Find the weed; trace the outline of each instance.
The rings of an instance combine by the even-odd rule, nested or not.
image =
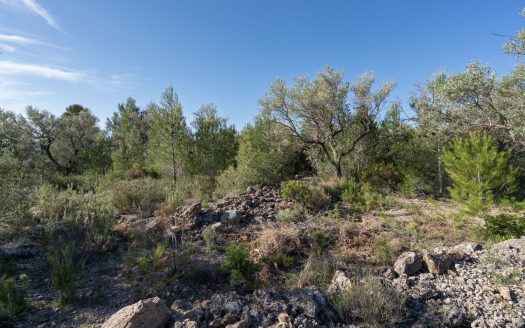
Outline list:
[[[57,248],[49,258],[49,262],[51,263],[52,270],[51,275],[52,283],[55,288],[59,290],[60,294],[60,300],[62,304],[70,303],[76,299],[76,293],[75,282],[78,269],[82,266],[82,262],[74,260],[75,244],[69,244],[61,248]]]
[[[255,288],[256,284],[256,279],[255,274],[260,270],[259,265],[255,263],[249,259],[249,253],[248,249],[242,246],[229,245],[226,251],[225,257],[221,264],[222,268],[230,272],[232,281],[237,281],[241,279],[251,288]]]
[[[403,311],[402,299],[395,289],[378,278],[371,275],[366,275],[365,277],[359,278],[354,278],[349,287],[333,295],[331,299],[333,305],[340,317],[347,322],[353,322],[357,319],[370,326],[382,326],[394,324],[401,320]]]
[[[17,279],[13,278],[9,278],[5,275],[0,275],[0,319],[6,319],[13,318],[27,307],[26,298],[30,281],[26,274],[20,274]],[[19,286],[17,288],[17,281]]]

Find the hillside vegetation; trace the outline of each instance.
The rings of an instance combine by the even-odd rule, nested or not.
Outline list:
[[[221,117],[213,104],[204,105],[189,119],[185,118],[176,92],[169,86],[157,102],[139,108],[132,97],[120,104],[103,126],[89,109],[74,103],[59,116],[30,106],[24,115],[0,109],[0,327],[124,327],[123,318],[111,316],[122,307],[141,301],[123,310],[150,316],[147,326],[133,325],[125,327],[254,327],[259,326],[300,327],[360,325],[373,326],[524,327],[525,303],[523,287],[525,255],[525,183],[525,65],[518,64],[510,73],[499,77],[487,66],[471,61],[461,73],[436,73],[414,92],[408,109],[390,98],[395,81],[377,82],[369,72],[349,82],[342,72],[326,67],[312,77],[299,77],[293,81],[275,80],[260,100],[260,109],[253,123],[238,130]],[[523,32],[519,32],[505,47],[505,51],[518,56],[524,55]]]

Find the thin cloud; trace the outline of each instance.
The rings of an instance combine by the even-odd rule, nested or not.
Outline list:
[[[57,21],[55,19],[50,13],[35,0],[0,0],[3,3],[17,8],[21,8],[31,13],[39,16],[45,20],[49,26],[54,28],[59,31],[63,32]]]
[[[34,39],[25,37],[23,36],[11,34],[1,34],[0,32],[0,41],[3,42],[15,44],[26,45],[40,45],[55,48],[64,50],[68,50],[68,48],[51,44]]]
[[[66,81],[74,82],[78,82],[84,79],[85,75],[83,72],[70,70],[65,70],[58,68],[33,64],[18,63],[10,61],[0,61],[0,73],[8,75],[33,75],[48,78],[61,80]]]
[[[3,52],[14,52],[15,50],[15,48],[9,45],[0,43],[0,53]]]

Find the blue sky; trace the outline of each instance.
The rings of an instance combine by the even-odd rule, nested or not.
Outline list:
[[[102,0],[76,1],[54,0],[0,0],[0,108],[22,112],[28,104],[60,114],[68,104],[79,103],[90,108],[103,121],[131,95],[141,106],[158,99],[166,86],[173,85],[180,98],[188,120],[202,104],[215,103],[220,114],[226,117],[239,128],[252,120],[258,109],[258,100],[277,76],[289,80],[298,75],[313,75],[327,65],[344,70],[346,78],[350,81],[363,72],[374,72],[378,80],[393,79],[399,81],[391,99],[405,102],[418,85],[442,68],[457,73],[472,59],[490,65],[500,74],[508,72],[516,63],[516,59],[500,52],[505,39],[494,34],[513,34],[525,25],[525,19],[518,15],[525,5],[523,1],[446,0],[442,1],[352,1],[217,0],[159,1]]]

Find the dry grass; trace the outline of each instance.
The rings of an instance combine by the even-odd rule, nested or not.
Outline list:
[[[367,273],[363,276],[352,278],[352,282],[349,288],[339,292],[332,296],[332,304],[342,319],[349,322],[354,322],[358,320],[369,326],[383,326],[396,323],[401,320],[403,313],[402,297],[398,294],[394,288],[379,278]]]
[[[286,254],[290,254],[302,249],[300,231],[293,225],[279,224],[281,225],[269,226],[269,225],[262,228],[257,237],[251,244],[251,254],[254,259],[258,259],[273,256],[279,253]]]

